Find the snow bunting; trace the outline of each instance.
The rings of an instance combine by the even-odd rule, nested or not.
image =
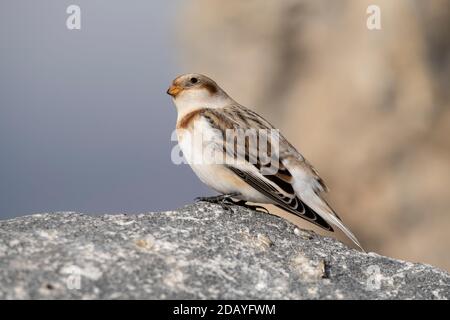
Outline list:
[[[185,158],[202,182],[222,195],[213,199],[222,199],[233,198],[245,203],[247,201],[256,203],[273,204],[326,230],[333,231],[333,226],[339,227],[358,247],[362,248],[359,242],[321,195],[327,188],[323,180],[319,177],[318,173],[300,153],[267,121],[253,111],[241,105],[235,101],[211,79],[201,74],[186,74],[177,77],[167,91],[172,97],[178,113],[176,127],[179,146]]]

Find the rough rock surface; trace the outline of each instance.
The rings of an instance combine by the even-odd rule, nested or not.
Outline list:
[[[93,216],[76,213],[45,213],[0,221],[0,299],[44,298],[145,299],[204,299],[208,298],[247,299],[450,299],[450,274],[431,266],[395,260],[372,253],[368,254],[351,249],[336,240],[298,229],[292,224],[278,217],[234,206],[225,210],[222,206],[201,202],[174,211],[132,215],[109,215]]]

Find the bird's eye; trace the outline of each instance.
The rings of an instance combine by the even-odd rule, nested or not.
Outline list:
[[[198,82],[198,79],[194,77],[190,79],[190,81],[193,85],[194,84]]]

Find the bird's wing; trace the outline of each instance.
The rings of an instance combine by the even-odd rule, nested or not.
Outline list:
[[[333,231],[332,225],[340,229],[359,247],[364,250],[355,236],[343,223],[339,217],[320,194],[328,189],[316,170],[282,135],[278,133],[277,149],[274,153],[275,144],[268,143],[267,151],[270,156],[270,167],[275,162],[279,169],[275,172],[267,171],[267,161],[262,161],[259,148],[261,144],[257,143],[255,148],[249,142],[251,138],[244,140],[244,144],[239,149],[235,139],[225,139],[223,146],[225,154],[230,154],[245,163],[250,163],[258,170],[251,169],[247,166],[238,166],[227,163],[228,168],[250,185],[271,200],[278,206],[327,230]],[[210,122],[211,126],[220,130],[224,138],[227,134],[227,129],[235,130],[257,129],[257,142],[261,142],[261,137],[271,134],[275,128],[271,124],[256,113],[242,106],[236,104],[220,109],[204,109],[202,116]]]
[[[235,166],[227,165],[228,168],[255,189],[265,196],[273,201],[275,205],[281,208],[329,231],[333,231],[333,228],[319,215],[306,205],[297,197],[295,193],[286,193],[286,190],[281,190],[281,187],[274,181],[277,179],[276,175],[268,176],[269,175],[255,174],[254,172],[241,170]]]
[[[204,109],[201,114],[209,122],[212,127],[221,130],[224,138],[223,151],[235,159],[245,161],[227,162],[226,166],[248,184],[274,202],[275,205],[329,231],[333,231],[332,226],[298,197],[293,186],[293,177],[283,163],[282,158],[285,153],[292,156],[291,145],[280,134],[278,143],[280,150],[275,151],[275,147],[269,136],[275,128],[268,122],[252,111],[241,106],[231,106],[220,110],[210,109]],[[230,139],[230,134],[237,134],[241,130],[251,130],[255,128],[256,137],[252,137],[252,132],[246,131],[248,137],[239,144],[236,139]],[[267,151],[270,156],[270,161],[263,159],[264,153],[259,150],[261,139],[267,142]],[[298,160],[306,161],[294,148]],[[325,188],[322,180],[318,180],[318,188]],[[256,144],[251,143],[252,138],[258,139]],[[242,165],[243,162],[252,166]],[[276,170],[271,169],[274,164]]]

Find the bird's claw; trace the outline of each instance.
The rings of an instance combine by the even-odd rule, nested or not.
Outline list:
[[[223,203],[223,202],[228,200],[229,196],[227,195],[218,195],[220,196],[202,197],[196,197],[195,200],[196,202],[205,201],[203,202],[216,203]]]
[[[226,203],[230,204],[234,204],[234,201],[230,198],[235,196],[239,195],[234,193],[232,194],[225,194],[216,196],[204,197],[196,197],[195,200],[197,202],[202,201],[211,203],[222,204]]]
[[[251,210],[256,211],[267,213],[270,213],[265,207],[257,205],[253,205],[247,204],[248,203],[244,200],[237,200],[235,201],[231,198],[238,195],[239,194],[224,194],[226,195],[222,195],[207,197],[196,197],[195,200],[197,202],[202,201],[216,204],[220,204],[224,210],[230,210],[229,206],[227,205],[236,205],[244,207]]]

